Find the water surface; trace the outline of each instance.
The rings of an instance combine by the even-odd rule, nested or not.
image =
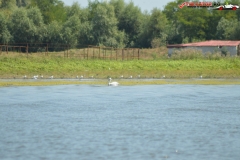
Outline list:
[[[140,160],[157,159],[180,159],[191,160],[210,159],[225,160],[240,159],[240,85],[216,85],[161,85],[127,86],[112,87],[104,86],[76,85],[61,86],[21,87],[0,87],[0,159],[96,159],[136,159]]]

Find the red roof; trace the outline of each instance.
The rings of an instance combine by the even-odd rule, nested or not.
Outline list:
[[[197,47],[210,46],[214,47],[215,46],[236,46],[240,45],[240,41],[233,41],[217,40],[211,40],[209,41],[197,42],[193,43],[179,44],[167,45],[167,48],[172,48],[187,47]]]

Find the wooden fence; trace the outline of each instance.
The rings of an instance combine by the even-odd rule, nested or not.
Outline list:
[[[95,46],[91,45],[85,46],[77,46],[76,48],[72,48],[68,45],[50,44],[46,43],[42,43],[36,44],[38,43],[30,44],[27,43],[23,44],[0,44],[0,55],[12,53],[10,54],[17,54],[17,53],[28,56],[31,55],[36,55],[56,57],[74,58],[85,59],[89,60],[90,59],[113,60],[131,60],[138,59],[136,60],[145,59],[155,59],[159,57],[165,56],[167,52],[166,48],[147,49],[133,48],[116,48],[100,46]]]

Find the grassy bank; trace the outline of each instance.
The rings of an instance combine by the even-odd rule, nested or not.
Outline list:
[[[193,59],[189,60],[173,59],[140,60],[123,61],[107,60],[80,60],[76,58],[51,57],[41,56],[28,56],[22,55],[14,56],[8,55],[6,56],[0,56],[0,78],[21,79],[25,74],[27,78],[31,78],[35,75],[43,76],[44,78],[48,78],[53,75],[54,77],[59,79],[70,78],[75,78],[82,75],[86,78],[91,78],[104,79],[110,77],[115,79],[120,78],[121,74],[125,78],[132,76],[132,78],[140,76],[140,78],[161,78],[165,75],[165,78],[174,79],[197,78],[201,76],[204,78],[225,78],[229,79],[236,78],[240,78],[240,58],[222,58],[213,60],[205,59]]]

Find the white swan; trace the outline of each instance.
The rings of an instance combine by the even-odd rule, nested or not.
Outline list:
[[[109,78],[108,86],[118,86],[120,84],[117,82],[111,82],[111,80],[113,79]]]
[[[38,78],[38,75],[35,75],[31,78],[36,79]]]

